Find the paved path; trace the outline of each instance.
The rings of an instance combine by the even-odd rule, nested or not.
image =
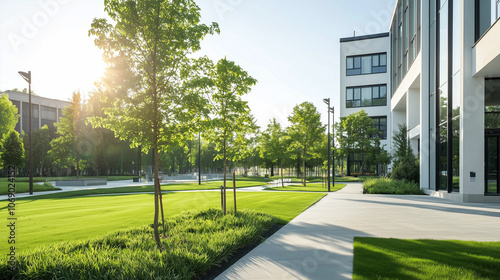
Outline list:
[[[488,241],[500,241],[500,204],[479,204],[457,203],[447,200],[426,196],[363,195],[361,184],[349,184],[341,191],[330,194],[301,214],[241,259],[219,276],[217,280],[230,279],[352,279],[353,245],[353,237],[375,237],[420,239],[425,238]]]

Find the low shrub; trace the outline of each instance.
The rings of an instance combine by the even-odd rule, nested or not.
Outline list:
[[[220,210],[211,210],[184,213],[166,221],[167,233],[162,239],[165,249],[162,253],[155,248],[155,244],[152,225],[117,231],[103,236],[81,241],[66,242],[53,246],[44,246],[18,254],[16,263],[17,269],[15,273],[10,270],[10,266],[4,258],[0,266],[0,279],[192,279],[200,276],[212,266],[218,264],[237,249],[249,244],[275,223],[275,219],[271,216],[251,211],[239,211],[237,215],[229,214],[224,216]]]
[[[363,182],[364,193],[369,194],[388,194],[411,195],[420,195],[424,194],[417,184],[413,182],[398,180],[387,178],[373,178]]]

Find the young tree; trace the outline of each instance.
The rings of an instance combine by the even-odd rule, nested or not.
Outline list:
[[[315,106],[309,102],[305,102],[294,107],[292,115],[288,117],[288,119],[292,125],[288,129],[288,133],[291,139],[291,149],[297,148],[296,149],[300,150],[301,154],[303,173],[303,185],[306,186],[306,162],[311,155],[313,155],[313,147],[320,144],[325,130],[325,126],[321,124],[320,115]]]
[[[10,130],[14,130],[20,116],[17,114],[18,110],[16,106],[12,104],[12,103],[8,98],[8,94],[0,94],[0,139],[3,139],[3,135],[10,131]]]
[[[335,158],[339,160],[340,164],[341,172],[341,176],[344,176],[344,163],[347,158],[351,153],[352,155],[352,150],[349,144],[350,144],[347,138],[347,132],[341,122],[339,122],[334,124],[335,130],[335,134],[334,136],[336,140],[335,143],[336,147],[335,152]]]
[[[144,150],[153,149],[154,167],[154,196],[155,210],[153,223],[155,239],[158,249],[163,250],[158,228],[159,208],[163,209],[159,177],[159,151],[180,140],[182,134],[187,133],[191,123],[197,119],[195,115],[202,110],[199,93],[188,88],[193,85],[186,82],[198,64],[188,56],[200,49],[200,41],[205,36],[219,31],[216,22],[209,26],[200,23],[200,10],[193,0],[105,0],[105,10],[116,25],[108,23],[106,19],[94,19],[89,34],[96,37],[95,42],[96,46],[103,50],[106,63],[112,67],[118,60],[127,70],[122,73],[126,78],[117,77],[117,79],[130,81],[130,83],[115,94],[116,98],[111,106],[104,110],[106,118],[93,119],[93,126],[103,126],[114,131],[115,135],[121,139],[130,141],[132,147],[142,146]],[[114,87],[105,90],[114,91]]]
[[[51,148],[50,142],[56,137],[56,130],[55,126],[51,125],[49,126],[45,125],[40,129],[32,131],[33,153],[33,158],[34,168],[39,168],[40,172],[40,177],[44,176],[43,175],[43,169],[49,165],[50,161],[49,152]],[[24,138],[29,138],[24,136],[23,140],[24,142]],[[27,144],[23,142],[24,145],[28,145]]]
[[[18,166],[22,164],[24,157],[24,147],[18,132],[14,130],[10,130],[10,131],[4,134],[0,147],[0,167],[9,165]]]
[[[374,145],[374,141],[378,138],[373,136],[378,132],[373,127],[373,121],[364,110],[362,110],[355,113],[353,113],[341,119],[341,131],[345,132],[345,137],[348,155],[351,156],[355,154],[359,155],[361,160],[361,167],[362,175],[366,173],[367,157]]]
[[[206,138],[211,140],[215,144],[215,148],[219,153],[215,159],[223,159],[223,208],[224,216],[226,213],[226,181],[227,159],[232,160],[238,160],[244,150],[240,148],[244,146],[246,134],[256,130],[256,126],[250,112],[247,102],[242,100],[241,96],[248,93],[257,81],[246,73],[247,72],[233,62],[224,58],[218,61],[212,74],[213,87],[212,100],[210,104],[210,110],[213,116],[210,121],[210,130],[208,130]]]
[[[261,158],[269,160],[273,166],[279,163],[281,167],[282,185],[283,187],[283,168],[282,164],[286,149],[284,143],[286,135],[280,124],[273,118],[267,126],[266,130],[261,134],[260,141],[260,154]],[[271,176],[273,176],[273,167],[271,170]]]
[[[58,129],[57,133],[59,137],[51,141],[50,144],[52,148],[50,152],[49,152],[51,156],[67,166],[74,165],[76,169],[76,176],[78,179],[82,165],[86,163],[82,157],[86,150],[88,145],[83,145],[86,127],[83,113],[84,109],[80,93],[79,91],[73,93],[71,105],[63,109],[63,116],[58,123],[54,124]]]
[[[398,131],[394,134],[393,138],[394,148],[394,162],[391,175],[391,178],[399,180],[405,180],[412,181],[419,184],[419,165],[418,160],[413,151],[410,144],[408,137],[408,130],[405,124],[402,125],[399,125]]]

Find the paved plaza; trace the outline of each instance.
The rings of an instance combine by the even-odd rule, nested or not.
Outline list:
[[[488,241],[500,241],[500,204],[482,204],[462,203],[426,196],[362,195],[362,184],[354,183],[335,193],[330,194],[301,214],[229,268],[216,279],[352,279],[353,237],[376,237],[418,239],[446,239]]]

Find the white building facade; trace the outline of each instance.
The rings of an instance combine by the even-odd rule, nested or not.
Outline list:
[[[390,41],[387,61],[389,78],[387,100],[390,111],[388,118],[388,137],[395,132],[400,124],[407,124],[411,145],[420,158],[420,187],[428,194],[459,201],[476,202],[500,202],[500,22],[500,0],[398,0],[394,9],[388,37]],[[371,42],[361,52],[366,53],[378,53],[380,48]],[[341,84],[343,88],[355,82],[341,71]],[[341,66],[345,67],[346,51],[341,43]],[[345,88],[341,93],[341,102],[344,106],[346,101]],[[341,115],[347,115],[353,111],[344,107]]]
[[[388,125],[391,123],[390,104],[390,94],[391,90],[390,77],[390,40],[389,33],[383,33],[370,35],[340,38],[340,117],[344,117],[350,114],[363,110],[374,120],[374,126],[379,132],[379,137],[381,140],[381,146],[388,151],[390,151],[392,135]],[[358,159],[354,155],[348,158],[347,165],[347,175],[355,175],[360,172]],[[371,172],[380,173],[375,167],[371,167]]]

